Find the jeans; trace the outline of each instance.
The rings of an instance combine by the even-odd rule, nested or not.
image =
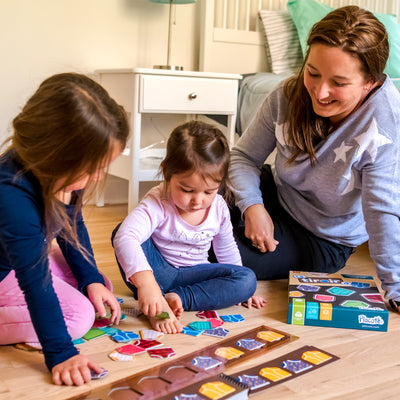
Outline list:
[[[344,267],[347,260],[354,250],[353,248],[328,241],[318,237],[306,229],[296,221],[284,210],[279,201],[275,184],[270,166],[264,164],[260,178],[260,188],[262,192],[265,207],[272,219],[274,226],[274,237],[279,243],[274,252],[262,253],[252,245],[251,241],[244,235],[244,222],[238,209],[234,208],[231,212],[234,233],[244,265],[249,266],[256,274],[258,280],[265,280],[287,278],[290,270],[308,271],[333,273]]]
[[[219,309],[228,307],[241,302],[247,301],[255,292],[257,283],[255,274],[251,269],[241,266],[227,264],[213,263],[201,264],[192,266],[176,268],[169,264],[160,253],[150,238],[142,244],[142,248],[151,267],[156,280],[163,294],[173,292],[179,295],[184,309],[188,311],[197,311]],[[132,291],[136,300],[137,298],[137,288],[127,280],[123,270],[117,259],[121,274],[126,284]],[[119,224],[114,230],[111,240],[112,241],[119,227]]]

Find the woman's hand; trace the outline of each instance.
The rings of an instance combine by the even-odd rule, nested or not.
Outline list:
[[[264,253],[268,251],[273,252],[276,248],[279,242],[274,239],[274,226],[270,216],[262,204],[256,204],[247,208],[244,213],[245,221],[245,235],[260,252]]]
[[[78,386],[82,385],[91,381],[91,370],[98,373],[102,373],[102,368],[98,364],[93,362],[89,360],[86,356],[80,354],[75,356],[74,356],[63,362],[58,364],[52,368],[53,381],[56,385],[60,385],[64,384],[68,386],[76,385]]]
[[[105,305],[108,305],[110,307],[111,315],[110,321],[114,324],[119,324],[120,319],[121,315],[121,310],[120,305],[115,297],[110,290],[106,288],[103,284],[99,283],[93,283],[89,285],[88,284],[87,289],[88,297],[94,306],[96,311],[100,314],[101,317],[105,317],[107,313],[106,310]]]
[[[165,300],[158,284],[155,279],[152,271],[144,270],[146,271],[140,271],[129,277],[129,281],[137,288],[138,302],[139,308],[145,316],[154,317],[164,311],[165,311]]]

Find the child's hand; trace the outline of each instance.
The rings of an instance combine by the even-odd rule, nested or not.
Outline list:
[[[253,295],[247,302],[243,302],[242,305],[250,309],[253,306],[258,309],[259,309],[265,306],[266,301],[263,297],[255,295]]]
[[[139,308],[145,315],[150,317],[154,317],[164,311],[165,311],[165,301],[163,295],[159,286],[157,282],[154,277],[153,272],[149,270],[143,270],[145,271],[140,271],[134,274],[129,277],[129,281],[137,288],[138,302]]]
[[[162,313],[165,309],[165,300],[159,287],[157,283],[154,285],[151,284],[137,288],[139,308],[145,316],[154,317]]]
[[[120,320],[121,314],[121,310],[120,305],[115,297],[110,290],[107,289],[103,284],[99,283],[93,283],[87,286],[88,297],[94,306],[96,310],[102,317],[106,317],[106,310],[105,306],[106,304],[110,307],[111,315],[110,321],[114,324],[118,324]]]
[[[78,386],[82,385],[91,381],[91,370],[99,373],[103,370],[98,364],[93,362],[89,360],[86,356],[80,354],[75,356],[74,356],[63,362],[58,364],[52,368],[53,381],[56,385],[60,385],[64,384],[68,386],[76,385]]]

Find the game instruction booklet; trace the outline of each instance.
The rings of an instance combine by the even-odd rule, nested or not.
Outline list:
[[[289,280],[289,299],[288,324],[332,327],[379,331],[387,331],[389,314],[381,294],[373,277],[369,276],[334,273],[335,274],[298,271],[290,271]]]

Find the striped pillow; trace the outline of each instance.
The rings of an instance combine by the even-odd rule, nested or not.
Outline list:
[[[271,65],[272,72],[279,74],[282,73],[290,73],[295,72],[301,66],[303,59],[300,43],[297,31],[292,19],[288,11],[278,10],[279,11],[259,10],[259,17],[264,28],[265,48],[268,65]]]

